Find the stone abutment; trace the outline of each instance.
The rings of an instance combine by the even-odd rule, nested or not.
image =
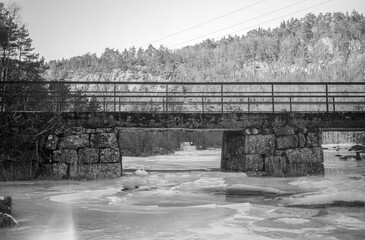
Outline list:
[[[48,162],[41,164],[40,178],[67,179],[103,179],[120,177],[122,174],[122,158],[118,142],[118,131],[111,128],[95,128],[97,129],[77,127],[69,129],[65,132],[59,132],[48,136],[46,140],[45,147],[48,151],[50,157]]]

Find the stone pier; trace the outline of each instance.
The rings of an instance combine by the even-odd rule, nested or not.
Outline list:
[[[261,129],[255,128],[247,128],[241,131],[227,131],[223,133],[223,140],[221,164],[222,170],[231,171],[240,171],[248,173],[255,176],[275,176],[279,177],[290,176],[300,176],[310,174],[320,174],[324,173],[323,158],[323,151],[321,145],[321,132],[319,128],[307,129],[308,128],[285,125],[285,126]]]
[[[108,128],[98,128],[94,129],[88,128],[76,127],[63,132],[58,132],[57,134],[49,135],[44,146],[49,152],[49,162],[42,164],[41,178],[66,179],[103,179],[120,177],[122,174],[122,157],[119,149],[117,137],[118,137],[118,131]]]

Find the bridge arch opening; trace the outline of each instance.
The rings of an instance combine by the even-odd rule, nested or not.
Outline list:
[[[125,173],[142,169],[150,171],[232,171],[245,172],[250,175],[265,176],[269,174],[276,176],[285,176],[313,174],[322,174],[326,171],[333,171],[331,166],[336,162],[346,159],[356,160],[355,152],[348,151],[365,133],[359,129],[320,129],[316,132],[299,133],[297,138],[291,134],[282,136],[279,132],[278,139],[272,140],[273,136],[269,134],[259,135],[256,129],[237,130],[213,129],[124,129],[120,129],[119,142],[122,147],[123,157],[123,169]],[[137,148],[143,144],[156,152],[143,152]],[[271,151],[270,144],[281,145],[279,149]],[[297,163],[294,170],[287,165]],[[295,144],[294,148],[289,148],[285,144]],[[270,161],[277,161],[278,165],[272,166]],[[251,145],[245,145],[245,141],[252,143]],[[307,141],[306,143],[299,143],[299,141]],[[282,169],[269,169],[275,167]],[[305,163],[299,163],[302,159]],[[286,129],[290,134],[290,129]],[[305,139],[300,140],[300,136]]]
[[[209,129],[199,130],[195,129],[131,129],[127,128],[119,129],[119,143],[123,159],[123,171],[128,172],[135,171],[139,169],[143,169],[149,171],[219,171],[221,166],[221,154],[223,134],[223,130]]]

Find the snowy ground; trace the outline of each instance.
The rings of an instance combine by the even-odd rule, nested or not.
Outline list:
[[[190,149],[168,156],[159,156],[144,158],[124,158],[124,168],[130,169],[126,176],[114,180],[94,181],[80,181],[0,183],[0,195],[12,195],[14,200],[14,216],[20,223],[18,227],[0,230],[0,239],[99,239],[205,239],[209,240],[220,239],[322,239],[365,239],[365,161],[356,161],[352,158],[342,162],[336,155],[348,153],[345,145],[338,150],[337,145],[325,150],[325,162],[326,172],[325,176],[312,176],[296,178],[250,178],[242,173],[230,173],[216,171],[220,164],[220,150],[197,151]],[[149,171],[158,169],[167,171]],[[177,172],[171,170],[186,170]]]

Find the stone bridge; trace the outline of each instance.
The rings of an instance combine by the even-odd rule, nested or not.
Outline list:
[[[134,129],[150,131],[223,131],[221,169],[225,171],[240,171],[262,176],[296,176],[308,174],[323,174],[323,151],[321,145],[321,137],[322,131],[330,130],[354,130],[365,129],[365,112],[357,112],[290,113],[286,112],[274,113],[205,113],[144,113],[110,112],[95,112],[93,113],[62,113],[58,116],[67,128],[58,128],[54,133],[49,135],[45,143],[45,148],[51,152],[51,164],[46,165],[48,177],[59,178],[83,178],[90,179],[118,177],[122,175],[122,158],[120,142],[118,139],[125,131],[129,132]],[[45,122],[54,117],[54,113],[17,113],[23,118],[41,117]]]

